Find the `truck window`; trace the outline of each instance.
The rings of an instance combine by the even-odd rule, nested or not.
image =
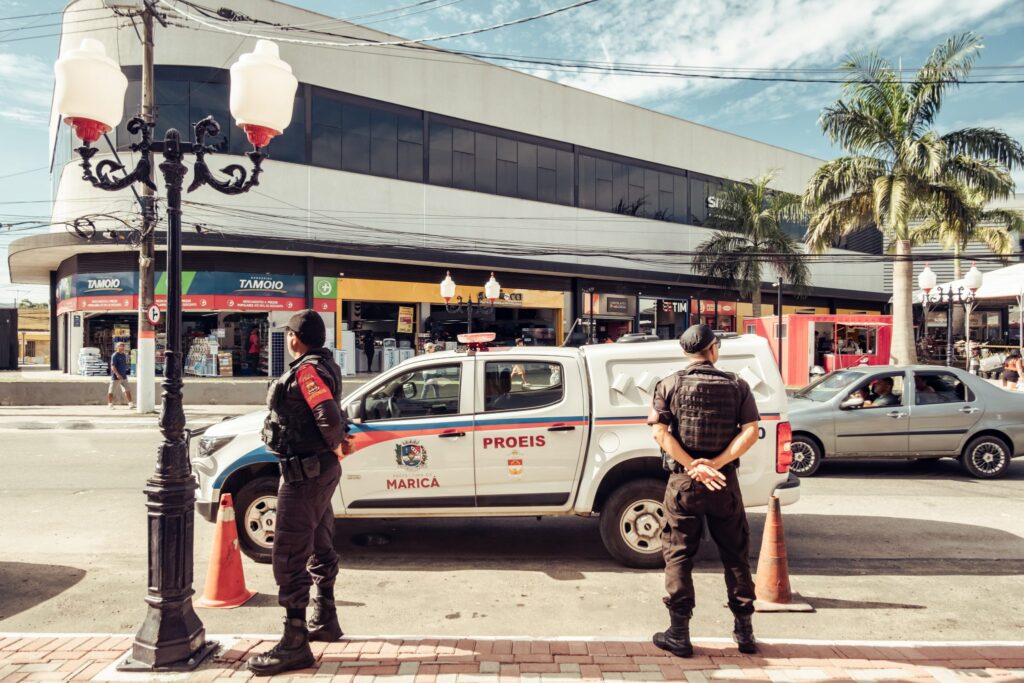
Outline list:
[[[534,361],[512,362],[485,362],[485,412],[533,409],[561,402],[564,394],[563,369],[560,363],[538,362]]]
[[[367,395],[364,406],[364,420],[368,422],[381,420],[440,415],[460,414],[461,363],[417,369],[394,378]]]

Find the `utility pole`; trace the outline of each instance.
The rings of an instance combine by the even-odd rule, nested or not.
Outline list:
[[[137,409],[140,414],[155,413],[155,370],[156,350],[154,325],[147,318],[147,311],[154,303],[155,258],[154,237],[156,219],[154,189],[142,182],[142,238],[139,248],[139,272],[137,374]],[[147,1],[141,13],[143,28],[143,55],[141,92],[142,96],[141,115],[147,125],[154,122],[154,38],[153,34],[154,8]]]

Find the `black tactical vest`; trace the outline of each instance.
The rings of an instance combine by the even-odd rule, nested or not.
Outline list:
[[[280,457],[301,457],[317,455],[330,452],[330,448],[323,438],[312,411],[305,400],[295,378],[299,368],[306,365],[313,365],[321,376],[328,375],[325,379],[335,401],[341,398],[341,371],[326,349],[317,349],[309,352],[301,363],[296,364],[270,386],[267,397],[269,413],[262,431],[262,439],[269,449]]]
[[[740,389],[738,379],[734,374],[721,371],[706,363],[698,363],[677,372],[671,407],[672,414],[675,419],[676,436],[687,452],[718,454],[726,448],[739,432]]]

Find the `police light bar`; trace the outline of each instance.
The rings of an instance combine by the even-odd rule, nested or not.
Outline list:
[[[496,337],[496,333],[492,332],[483,332],[479,333],[460,334],[457,337],[458,342],[467,346],[470,352],[487,349],[486,344],[493,341]]]

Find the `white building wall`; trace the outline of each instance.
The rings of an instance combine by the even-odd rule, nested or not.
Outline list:
[[[444,53],[431,53],[426,60],[402,48],[327,49],[281,43],[281,53],[300,81],[459,118],[720,177],[741,180],[777,170],[776,188],[799,193],[821,160],[475,60]],[[358,237],[350,230],[310,229],[302,238],[392,240],[396,243],[438,246],[427,235],[433,233],[470,238],[485,244],[512,241],[557,246],[692,251],[710,232],[696,227],[280,162],[267,161],[259,192],[227,199],[205,187],[186,198],[218,205],[295,213],[289,205],[338,217],[361,213],[358,223],[401,232],[398,236],[378,232]],[[156,27],[156,63],[222,68],[251,47],[251,40],[239,47],[239,37],[216,32]],[[131,196],[115,197],[87,186],[76,171],[62,176],[54,214],[55,220],[131,205]],[[843,264],[811,265],[814,286],[874,292],[884,291],[882,264]],[[222,4],[250,16],[288,24],[308,23],[322,16],[268,0],[223,0]],[[108,53],[126,64],[140,64],[142,51],[133,32],[108,30],[88,34],[106,42]],[[539,256],[539,260],[688,273],[689,263],[638,264],[613,257]],[[346,26],[337,32],[381,40],[390,36],[356,26]],[[185,222],[215,222],[202,219],[202,212],[188,208]],[[70,8],[98,6],[98,0],[77,0]],[[76,45],[81,34],[67,35],[63,42]],[[241,221],[225,229],[242,232]],[[463,220],[437,217],[451,214],[467,217]],[[233,25],[256,33],[247,23]],[[502,253],[516,257],[514,247]],[[95,208],[83,198],[96,198]]]

